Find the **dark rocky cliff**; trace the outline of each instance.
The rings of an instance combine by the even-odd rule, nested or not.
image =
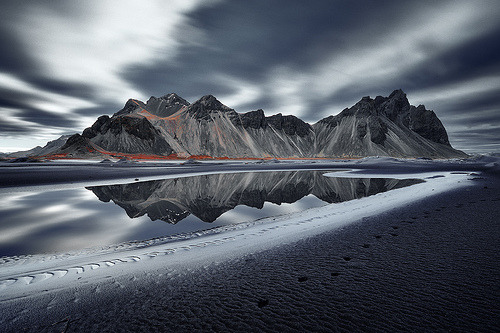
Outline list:
[[[378,96],[374,99],[367,96],[350,108],[345,109],[337,115],[326,117],[313,125],[316,136],[317,154],[321,156],[359,156],[380,155],[402,157],[427,157],[436,158],[465,157],[465,154],[452,148],[449,142],[445,128],[434,112],[426,109],[422,104],[417,107],[410,105],[405,93],[401,90],[396,90],[387,97]]]
[[[374,98],[364,97],[352,107],[345,109],[337,115],[324,118],[311,126],[295,116],[278,114],[266,117],[262,109],[241,114],[223,104],[212,95],[204,96],[192,104],[173,93],[158,98],[152,97],[145,103],[132,99],[128,100],[124,107],[111,117],[102,116],[90,127],[83,131],[82,137],[89,139],[91,143],[109,152],[141,154],[168,155],[174,153],[182,157],[193,155],[206,155],[214,157],[246,158],[279,157],[299,158],[318,157],[357,157],[378,155],[383,156],[446,158],[465,157],[465,154],[451,147],[445,128],[434,112],[426,109],[423,105],[411,106],[403,90],[396,90],[387,97],[378,96]]]

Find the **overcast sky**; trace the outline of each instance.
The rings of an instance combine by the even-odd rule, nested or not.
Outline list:
[[[128,98],[147,100],[151,95],[160,96],[173,91],[191,102],[206,94],[213,94],[225,104],[241,112],[263,108],[267,116],[277,113],[293,114],[311,123],[351,106],[364,96],[388,96],[393,90],[401,88],[406,92],[411,104],[422,104],[436,112],[448,131],[452,145],[467,152],[500,151],[500,1],[432,1],[418,0],[414,1],[254,0],[209,1],[205,0],[134,1],[118,0],[71,1],[67,0],[35,1],[7,0],[0,2],[0,151],[16,151],[43,144],[64,134],[80,132],[102,114],[110,115],[122,108]]]

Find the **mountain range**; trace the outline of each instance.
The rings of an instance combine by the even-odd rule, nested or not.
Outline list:
[[[364,97],[352,107],[345,109],[337,115],[327,117],[311,125],[292,115],[278,114],[266,117],[262,109],[241,114],[223,104],[212,95],[207,95],[192,103],[173,93],[160,97],[151,97],[146,103],[133,99],[128,100],[123,108],[110,117],[106,115],[100,116],[91,127],[86,128],[83,133],[71,136],[62,144],[45,155],[45,157],[86,158],[111,156],[137,158],[178,158],[201,157],[224,158],[324,158],[378,156],[443,158],[466,157],[465,153],[451,147],[445,128],[434,112],[426,109],[423,105],[411,106],[403,90],[396,90],[387,97],[378,96],[374,98]]]

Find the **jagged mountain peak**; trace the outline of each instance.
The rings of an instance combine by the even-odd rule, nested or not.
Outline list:
[[[388,98],[391,99],[402,99],[407,100],[407,96],[405,92],[401,89],[396,89],[390,94]]]
[[[362,106],[366,109],[367,106],[372,107],[379,110],[381,105],[385,103],[386,104],[396,105],[398,107],[409,106],[409,102],[406,94],[403,90],[397,89],[392,92],[388,97],[376,96],[374,100],[369,96],[365,96],[361,98],[361,100],[356,103],[353,107],[358,107]]]
[[[182,105],[186,105],[186,106],[190,104],[189,102],[175,93],[169,93],[162,96],[158,98],[167,102],[171,105],[181,104]],[[150,100],[156,97],[152,96],[150,99]]]
[[[186,100],[174,93],[170,93],[165,95],[158,98],[152,95],[145,105],[145,109],[150,113],[157,116],[162,117],[167,117],[173,114],[182,108],[190,105],[190,103]]]
[[[412,156],[441,156],[445,155],[460,156],[461,152],[451,150],[446,131],[444,127],[433,111],[427,110],[422,104],[417,107],[410,105],[406,95],[402,89],[395,90],[387,97],[378,96],[374,99],[364,97],[352,107],[345,109],[337,115],[324,118],[314,125],[317,138],[324,138],[321,143],[317,141],[318,147],[325,145],[329,148],[321,148],[327,152],[337,151],[337,155],[346,150],[349,154],[363,156],[369,154]],[[447,147],[435,146],[428,142],[436,143]],[[336,143],[330,143],[333,138]]]
[[[364,117],[374,115],[384,115],[392,121],[397,121],[401,122],[401,118],[403,118],[409,110],[411,106],[404,91],[400,89],[396,89],[388,97],[378,96],[374,99],[369,96],[365,96],[350,108],[344,109],[338,116],[342,117],[345,116],[355,116]],[[330,124],[332,120],[336,120],[335,116],[331,116],[321,120],[319,122],[326,121]],[[420,111],[422,109],[420,105],[417,109]]]
[[[187,111],[191,114],[197,119],[210,120],[210,113],[215,112],[226,112],[230,111],[235,112],[234,109],[228,107],[220,102],[217,98],[212,95],[205,95],[195,102],[188,107]]]
[[[232,119],[233,124],[237,126],[242,126],[246,129],[250,128],[257,129],[264,129],[270,126],[275,130],[281,131],[282,130],[288,135],[297,135],[301,137],[309,135],[312,129],[311,125],[292,115],[283,115],[280,113],[267,117],[265,115],[262,109],[256,110],[241,114],[236,114]]]
[[[194,103],[192,104],[197,104],[202,105],[206,108],[212,110],[232,110],[232,109],[223,104],[214,96],[210,94],[202,97]]]
[[[133,113],[137,111],[138,109],[145,108],[145,104],[142,101],[134,99],[128,99],[123,108],[114,114],[114,116],[120,116]]]
[[[297,117],[292,115],[288,115],[284,116],[280,113],[266,118],[266,122],[271,125],[276,129],[283,130],[286,134],[290,135],[294,135],[296,134],[302,137],[308,135],[312,129],[311,125],[303,121]]]
[[[385,115],[393,121],[398,121],[398,118],[400,118],[400,115],[409,112],[410,104],[405,93],[401,89],[393,91],[378,107],[379,112]]]

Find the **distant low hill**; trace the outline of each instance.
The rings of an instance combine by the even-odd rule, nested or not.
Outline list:
[[[174,93],[157,98],[152,96],[146,103],[130,98],[122,109],[110,117],[105,115],[98,118],[95,123],[80,134],[73,135],[61,146],[45,154],[54,157],[101,157],[108,156],[146,158],[184,158],[196,156],[219,158],[292,158],[388,156],[402,157],[454,158],[468,156],[462,152],[451,147],[445,128],[434,112],[426,109],[423,105],[411,106],[403,90],[396,90],[387,97],[378,96],[374,99],[365,96],[353,106],[344,110],[337,115],[327,117],[311,125],[294,116],[278,114],[267,117],[261,109],[245,113],[239,113],[219,101],[212,95],[204,96],[192,104]]]
[[[63,135],[57,139],[50,141],[43,147],[37,146],[29,150],[10,153],[5,155],[7,157],[14,158],[25,157],[38,156],[49,155],[53,153],[58,149],[63,146],[71,135]]]

